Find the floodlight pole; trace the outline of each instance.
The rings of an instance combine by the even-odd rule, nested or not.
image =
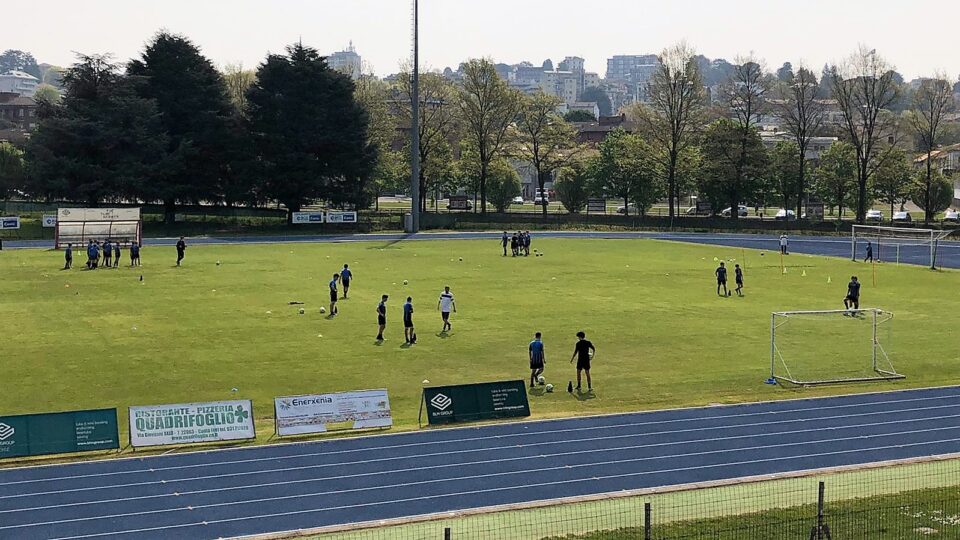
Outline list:
[[[420,187],[419,178],[420,174],[419,147],[419,109],[420,105],[419,94],[419,49],[418,44],[418,0],[413,0],[413,34],[412,39],[413,45],[411,81],[411,122],[410,127],[411,143],[411,219],[408,233],[418,233],[420,226]]]

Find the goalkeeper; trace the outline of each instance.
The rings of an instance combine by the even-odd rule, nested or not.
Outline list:
[[[854,309],[859,309],[859,297],[861,284],[859,282],[857,276],[852,276],[848,286],[847,296],[844,299],[844,305],[847,310]]]

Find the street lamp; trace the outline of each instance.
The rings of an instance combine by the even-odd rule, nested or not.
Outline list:
[[[419,71],[418,28],[418,0],[413,0],[412,7],[412,58],[411,91],[411,128],[410,132],[411,140],[411,218],[407,232],[412,234],[419,232],[420,224],[420,189],[419,178],[420,174],[419,147]]]

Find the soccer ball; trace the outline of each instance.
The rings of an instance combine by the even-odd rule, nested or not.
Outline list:
[[[304,308],[300,308],[299,310],[299,314],[301,315],[305,314],[305,310]]]
[[[727,291],[727,296],[729,296],[727,297],[732,296],[732,291]]]
[[[319,311],[320,311],[321,314],[326,313],[326,309],[323,307],[321,307]]]
[[[537,382],[542,385],[545,384],[545,377],[543,377],[542,375],[537,378]]]
[[[217,266],[220,266],[221,265],[221,261],[218,260],[216,263]]]
[[[545,388],[546,392],[551,393],[553,392],[554,388],[555,387],[551,384],[547,384]]]
[[[461,258],[460,256],[459,261],[462,262],[463,260],[462,256]]]
[[[403,280],[403,285],[408,285],[408,280]]]

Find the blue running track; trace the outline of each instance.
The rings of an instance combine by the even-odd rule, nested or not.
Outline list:
[[[412,235],[397,233],[308,236],[252,236],[230,237],[200,237],[187,239],[190,244],[205,245],[220,244],[297,243],[386,242],[440,240],[489,240],[494,243],[501,237],[499,232],[452,232],[448,233],[423,233]],[[584,232],[566,231],[533,231],[534,242],[538,238],[605,239],[658,239],[732,247],[778,251],[778,237],[769,235],[721,233]],[[795,253],[850,258],[851,248],[849,237],[811,236],[790,236],[789,245],[790,252]],[[960,268],[960,241],[940,241],[937,266],[945,268]],[[926,266],[930,263],[928,248],[924,246],[903,246],[900,251],[900,263]],[[51,248],[52,240],[8,240],[4,242],[4,248]],[[145,247],[163,247],[176,245],[177,238],[144,238]],[[877,254],[885,261],[894,261],[896,256],[895,248],[884,248]],[[856,255],[862,259],[864,247],[859,246]]]
[[[141,538],[204,539],[284,531],[559,498],[955,453],[960,451],[960,387],[953,387],[802,400],[422,431],[403,434],[14,469],[0,471],[0,538],[22,539]]]

